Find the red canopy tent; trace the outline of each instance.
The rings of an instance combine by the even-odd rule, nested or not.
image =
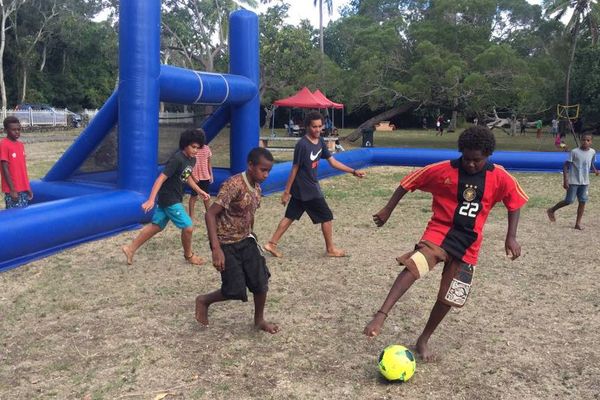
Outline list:
[[[343,114],[344,105],[340,103],[336,103],[328,99],[320,90],[321,89],[317,89],[313,94],[314,97],[319,100],[323,102],[327,102],[331,105],[327,106],[333,109],[342,109],[342,128],[344,128],[344,112]],[[332,121],[334,121],[334,110],[332,110]]]
[[[290,97],[274,101],[273,105],[277,107],[286,107],[307,108],[322,109],[333,108],[342,109],[344,108],[343,104],[337,103],[330,100],[318,89],[313,93],[306,87],[302,87],[297,93]],[[273,124],[272,128],[274,130],[274,121],[275,113],[273,113]],[[342,118],[342,128],[343,126],[343,116]],[[272,130],[272,135],[275,132]]]
[[[307,87],[304,87],[292,96],[284,99],[277,100],[272,103],[276,106],[290,107],[305,108],[317,108],[315,109],[325,108],[329,107],[329,101],[325,98],[326,101],[323,101],[316,98]]]
[[[321,89],[317,89],[313,94],[314,97],[318,100],[325,103],[329,103],[328,108],[343,109],[344,105],[340,103],[336,103],[328,99],[320,90]]]

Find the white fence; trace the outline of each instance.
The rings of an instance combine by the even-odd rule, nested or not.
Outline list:
[[[194,120],[195,114],[191,112],[170,112],[159,112],[159,122],[161,125],[178,124],[193,124]],[[92,110],[85,109],[82,114],[84,121],[91,121],[95,116],[98,112],[98,109]]]
[[[51,126],[68,126],[69,122],[68,116],[74,114],[67,109],[61,110],[2,110],[2,120],[8,116],[16,116],[20,121],[22,126],[36,127]]]
[[[69,116],[76,115],[67,109],[61,110],[30,110],[2,110],[2,120],[8,116],[14,116],[19,119],[23,127],[65,127],[69,126],[70,120]],[[159,121],[161,125],[178,124],[194,124],[195,113],[187,112],[159,112]],[[92,110],[85,109],[81,114],[84,123],[89,123],[95,116],[98,112],[98,109]]]

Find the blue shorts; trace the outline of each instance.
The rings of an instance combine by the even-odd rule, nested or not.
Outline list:
[[[586,203],[588,200],[588,185],[569,185],[566,193],[565,202],[569,204],[573,203],[576,196],[580,203]]]
[[[169,221],[170,219],[178,228],[182,229],[193,226],[193,224],[191,219],[187,213],[182,203],[177,203],[167,207],[156,207],[152,221],[153,224],[158,225],[162,229],[164,229]]]
[[[5,199],[6,209],[15,208],[24,208],[28,206],[29,202],[28,196],[29,198],[28,192],[18,192],[18,197],[16,201],[12,199],[12,198],[9,193],[5,193]]]

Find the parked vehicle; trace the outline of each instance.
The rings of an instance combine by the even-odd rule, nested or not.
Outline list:
[[[54,113],[55,109],[54,108],[47,104],[39,103],[24,103],[16,105],[15,110],[18,111],[28,110],[39,111],[53,111]]]
[[[82,116],[67,109],[56,109],[48,104],[40,103],[21,103],[16,106],[13,111],[8,111],[6,115],[13,115],[20,119],[22,125],[31,127],[38,126],[62,126],[78,128],[82,124]]]

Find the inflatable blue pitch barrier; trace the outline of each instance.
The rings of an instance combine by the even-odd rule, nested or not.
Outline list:
[[[160,0],[130,0],[120,2],[119,43],[119,85],[86,129],[48,172],[42,181],[31,182],[35,203],[26,209],[0,211],[0,272],[88,241],[95,240],[137,227],[151,219],[151,213],[144,213],[140,206],[146,199],[157,176],[158,142],[158,113],[160,100],[188,104],[202,103],[219,105],[218,109],[203,125],[209,142],[230,122],[230,155],[231,165],[229,169],[215,169],[215,181],[211,187],[212,194],[226,178],[245,169],[247,153],[259,142],[259,71],[258,16],[242,9],[231,14],[229,35],[230,61],[229,74],[204,73],[160,64]],[[355,169],[381,165],[421,166],[459,156],[456,151],[449,150],[369,148],[336,154],[335,158]],[[561,171],[567,153],[542,153],[498,152],[492,157],[493,161],[515,171]],[[118,125],[118,171],[80,174],[76,172],[117,123]],[[269,178],[263,183],[263,193],[268,194],[283,190],[291,167],[290,163],[275,164]],[[319,170],[320,179],[341,173],[322,161]]]
[[[111,188],[71,182],[50,183],[37,181],[33,183],[33,193],[42,193],[48,202],[36,204],[21,210],[6,210],[0,214],[0,235],[2,239],[0,261],[0,270],[8,269],[81,243],[112,235],[122,231],[139,227],[140,221],[148,220],[150,214],[144,214],[140,206],[145,199],[144,195],[134,191],[115,190]],[[460,154],[453,150],[371,148],[348,151],[336,154],[336,159],[355,169],[386,165],[393,166],[422,166],[443,160],[458,158]],[[504,152],[500,151],[491,156],[492,161],[512,171],[535,172],[560,172],[568,153]],[[292,164],[287,162],[274,165],[269,178],[262,184],[263,194],[270,194],[283,190]],[[215,193],[222,182],[232,174],[229,170],[215,168],[215,181],[211,187],[211,192]],[[330,167],[326,161],[321,160],[319,167],[319,178],[325,178],[342,173]]]

